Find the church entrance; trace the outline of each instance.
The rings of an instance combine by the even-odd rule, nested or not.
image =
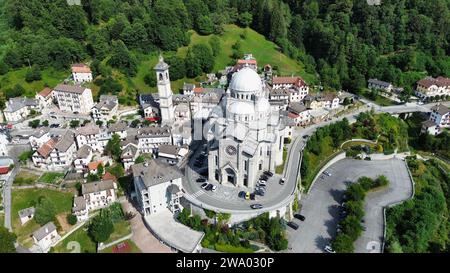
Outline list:
[[[227,168],[226,171],[226,177],[227,175],[226,181],[231,184],[236,185],[236,175],[233,169],[229,168]]]

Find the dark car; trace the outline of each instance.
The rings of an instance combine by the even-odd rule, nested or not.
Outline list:
[[[272,177],[273,175],[273,173],[269,171],[265,171],[263,174],[269,177]]]
[[[262,190],[258,188],[258,189],[255,190],[255,194],[257,194],[261,196],[264,196],[265,195],[265,191]]]
[[[238,193],[238,197],[241,198],[245,199],[246,192],[245,191],[241,191]]]
[[[196,181],[200,183],[203,183],[207,181],[205,178],[198,178]]]
[[[255,193],[251,193],[250,196],[250,200],[256,200],[256,196]]]
[[[280,179],[279,183],[280,185],[284,185],[286,180],[284,177]]]
[[[266,180],[268,180],[268,176],[263,174],[260,178],[260,180],[268,181]]]
[[[303,215],[299,214],[294,214],[294,217],[302,221],[306,220],[305,219],[305,217]]]
[[[305,139],[309,138],[309,135],[305,135],[304,134],[303,139]]]
[[[51,123],[50,128],[58,128],[59,126],[59,124],[52,124]]]
[[[297,230],[299,227],[299,225],[294,222],[288,222],[287,225],[288,226],[295,230]]]
[[[212,184],[208,184],[205,189],[205,190],[209,191],[212,190],[214,186]]]
[[[260,204],[253,204],[249,206],[253,209],[260,209],[264,207]]]

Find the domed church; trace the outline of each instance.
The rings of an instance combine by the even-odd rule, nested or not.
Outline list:
[[[224,185],[238,187],[245,187],[253,190],[260,175],[267,170],[274,172],[276,166],[282,164],[285,125],[278,111],[272,111],[268,99],[268,89],[258,74],[252,68],[245,67],[233,74],[228,90],[218,106],[212,110],[210,121],[210,129],[208,133],[208,158],[209,180],[218,182]]]

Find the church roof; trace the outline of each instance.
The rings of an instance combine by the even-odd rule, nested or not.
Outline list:
[[[160,54],[159,61],[154,68],[156,70],[166,70],[170,67],[169,66],[168,64],[164,62],[164,58]]]
[[[244,67],[244,68],[234,74],[233,75],[230,85],[230,89],[233,91],[248,92],[253,92],[262,90],[262,82],[260,76],[252,69],[248,67]]]

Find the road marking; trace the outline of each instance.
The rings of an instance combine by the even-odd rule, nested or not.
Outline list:
[[[200,190],[196,192],[191,195],[193,198],[196,198],[204,194],[205,192],[202,190]]]

